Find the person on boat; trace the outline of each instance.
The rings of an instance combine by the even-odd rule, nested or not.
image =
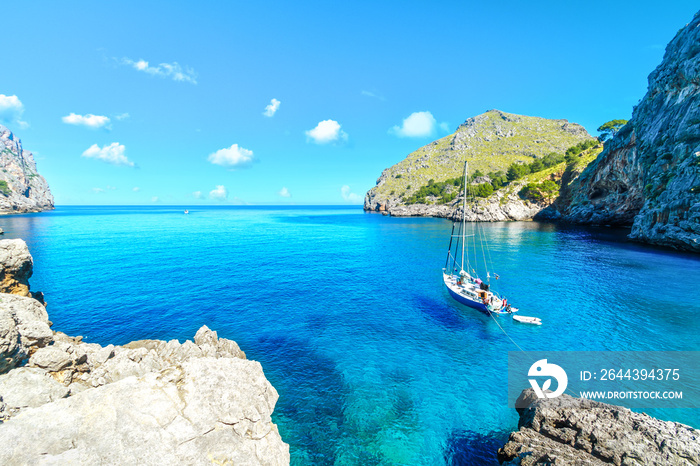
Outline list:
[[[506,308],[506,310],[509,314],[512,313],[511,306],[509,303]]]

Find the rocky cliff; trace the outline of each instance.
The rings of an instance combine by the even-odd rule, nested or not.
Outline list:
[[[517,193],[524,186],[525,182],[514,183],[507,189],[499,190],[487,199],[477,199],[467,204],[466,215],[466,222],[482,221],[489,222],[530,220],[549,205],[549,202],[534,202],[520,197]],[[460,197],[445,205],[431,205],[421,204],[388,206],[387,212],[391,215],[397,217],[424,216],[461,220],[464,212]]]
[[[571,186],[571,197],[555,204],[566,221],[577,223],[632,225],[631,238],[640,241],[700,252],[700,12],[689,24],[682,28],[668,45],[662,62],[650,75],[647,93],[635,108],[631,119],[606,146],[601,154]]]
[[[516,403],[520,417],[518,431],[511,433],[508,442],[497,452],[500,464],[516,466],[557,465],[635,465],[654,466],[677,465],[700,465],[700,431],[683,424],[658,420],[642,413],[633,412],[626,408],[564,395],[551,399],[538,399],[532,389],[526,389]]]
[[[270,417],[279,395],[265,377],[260,363],[248,360],[234,341],[221,338],[205,326],[196,333],[194,340],[186,342],[149,340],[136,341],[123,346],[103,346],[51,330],[45,307],[33,298],[0,292],[0,445],[0,464],[220,464],[289,465],[289,447],[282,440]],[[31,269],[31,257],[23,244],[25,263],[6,273],[19,283]],[[0,241],[0,250],[6,247],[6,241]]]
[[[33,260],[24,241],[19,239],[7,240],[0,241],[0,285],[0,293],[8,293],[23,296],[32,297],[44,304],[43,292],[30,292],[29,278],[33,275]]]
[[[430,180],[438,182],[451,178],[462,176],[464,160],[469,161],[470,170],[485,173],[505,170],[513,163],[529,163],[550,153],[562,153],[571,147],[591,137],[582,126],[563,120],[555,120],[511,114],[496,110],[491,110],[485,113],[468,119],[453,133],[419,149],[397,164],[383,171],[376,184],[365,196],[364,209],[370,211],[387,211],[394,215],[432,215],[443,216],[442,212],[453,211],[454,207],[420,204],[407,205],[406,200]],[[489,206],[482,206],[491,220],[521,219],[530,218],[543,207],[538,208],[521,199],[510,191],[492,199]]]
[[[0,177],[0,213],[34,212],[53,209],[54,201],[46,180],[38,173],[32,153],[23,149],[21,141],[7,128],[0,125]]]

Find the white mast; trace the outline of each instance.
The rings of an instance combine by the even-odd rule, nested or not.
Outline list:
[[[469,162],[465,161],[464,178],[463,204],[463,209],[462,232],[462,254],[461,261],[462,273],[464,270],[464,258],[466,234],[465,228],[466,208],[467,184],[467,179],[468,163]]]

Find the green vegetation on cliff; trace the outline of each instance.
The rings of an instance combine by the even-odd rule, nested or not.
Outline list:
[[[0,193],[4,195],[5,196],[9,196],[11,193],[11,191],[6,181],[2,180],[1,182],[0,180]]]
[[[538,202],[546,201],[551,202],[558,196],[562,178],[572,178],[578,175],[602,150],[602,145],[592,138],[567,149],[565,154],[551,153],[541,159],[537,159],[530,164],[513,164],[509,167],[507,175],[502,172],[491,172],[486,176],[490,182],[474,183],[484,176],[478,169],[469,177],[472,193],[477,197],[487,198],[500,189],[504,188],[509,195],[512,191],[511,183],[520,180],[526,184],[518,193],[520,198]],[[404,204],[446,204],[454,200],[463,189],[463,177],[456,177],[440,182],[429,180],[427,185],[421,187],[411,196],[402,200]]]
[[[628,121],[623,119],[617,119],[606,122],[597,129],[601,134],[600,138],[602,142],[605,141],[609,138],[614,137],[617,133]]]
[[[538,172],[563,162],[565,150],[582,143],[593,144],[597,142],[579,125],[563,120],[554,120],[510,114],[496,110],[492,110],[469,119],[457,129],[455,133],[437,140],[409,154],[407,158],[384,171],[374,187],[368,192],[366,207],[372,209],[383,202],[395,205],[418,203],[444,203],[452,201],[459,189],[453,180],[461,177],[464,161],[469,161],[470,172],[480,176],[486,175],[490,179],[475,186],[478,195],[487,197],[513,180],[522,178],[532,172]]]

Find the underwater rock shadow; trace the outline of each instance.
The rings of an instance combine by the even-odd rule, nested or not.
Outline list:
[[[423,313],[434,321],[446,328],[457,330],[463,330],[470,327],[469,323],[459,309],[450,305],[445,302],[424,296],[414,296],[415,306]]]
[[[497,457],[497,452],[506,442],[509,436],[509,432],[501,432],[495,431],[484,434],[467,430],[454,431],[447,441],[447,445],[445,451],[445,465],[451,466],[499,465]]]
[[[305,341],[278,335],[259,337],[254,350],[249,352],[249,357],[259,361],[264,366],[266,376],[278,392],[280,396],[273,415],[273,422],[280,424],[282,438],[292,447],[292,458],[307,464],[333,464],[336,456],[336,449],[341,440],[344,420],[343,415],[343,401],[346,397],[342,389],[344,385],[341,374],[337,371],[335,362],[321,355]]]

